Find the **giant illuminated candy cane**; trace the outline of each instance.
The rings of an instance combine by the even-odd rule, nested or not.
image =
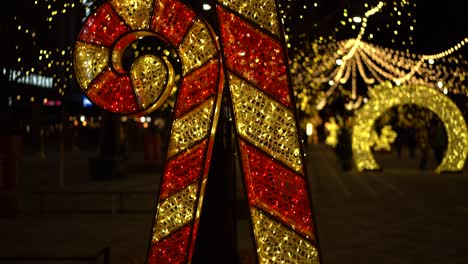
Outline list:
[[[216,5],[220,36],[216,36],[208,23],[183,2],[176,0],[110,0],[99,7],[86,21],[78,36],[74,54],[75,73],[82,89],[95,104],[111,112],[127,114],[136,114],[149,112],[160,107],[175,88],[177,93],[167,155],[155,215],[151,246],[146,263],[187,263],[191,262],[209,169],[224,85],[229,88],[229,101],[233,110],[242,168],[245,180],[259,263],[319,263],[318,247],[304,165],[288,72],[286,52],[275,0],[220,0]],[[146,44],[147,50],[137,54],[133,48]]]

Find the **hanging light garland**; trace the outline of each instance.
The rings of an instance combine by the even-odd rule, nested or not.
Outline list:
[[[304,65],[293,61],[294,74],[299,74],[300,78],[296,81],[310,81],[301,86],[306,89],[320,89],[325,86],[329,86],[322,95],[328,98],[338,86],[346,84],[351,80],[351,99],[360,101],[357,95],[357,71],[368,88],[368,92],[372,92],[372,85],[388,80],[393,81],[396,85],[407,84],[416,84],[439,89],[444,93],[463,94],[468,95],[467,79],[468,75],[468,62],[464,60],[462,56],[453,56],[455,51],[460,50],[467,42],[466,38],[453,47],[435,55],[416,55],[378,46],[356,39],[337,42],[336,45],[330,44],[317,50],[328,49],[327,53],[323,54],[319,60],[306,60]],[[311,101],[312,100],[299,97],[299,100]],[[353,108],[360,107],[357,103]],[[341,58],[340,54],[347,54]],[[298,92],[299,96],[305,92]],[[357,47],[352,51],[353,47]]]
[[[299,109],[307,113],[315,111],[314,107],[319,110],[325,106],[329,97],[339,88],[341,93],[348,96],[349,100],[345,105],[346,109],[351,110],[359,108],[369,95],[358,91],[358,78],[367,86],[367,93],[373,93],[372,86],[390,79],[395,85],[410,84],[421,85],[438,89],[445,94],[451,93],[468,95],[467,79],[468,75],[468,63],[461,54],[457,54],[468,42],[468,38],[463,39],[452,47],[436,54],[422,55],[396,49],[375,45],[363,40],[365,35],[372,39],[372,34],[365,34],[369,17],[379,12],[385,5],[381,2],[376,6],[368,10],[362,19],[359,33],[356,38],[339,41],[324,43],[319,40],[305,44],[303,49],[296,52],[291,64],[294,85],[298,101]],[[343,88],[350,87],[350,91]],[[410,26],[411,31],[415,28]],[[398,34],[397,30],[393,31]]]

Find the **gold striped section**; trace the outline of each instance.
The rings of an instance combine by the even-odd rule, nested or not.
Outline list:
[[[153,9],[153,0],[111,0],[111,4],[117,12],[124,20],[133,30],[144,30],[149,28],[150,18],[151,13]]]
[[[298,235],[284,225],[272,219],[256,208],[252,207],[251,209],[251,213],[254,229],[254,233],[257,244],[257,252],[259,261],[261,264],[266,263],[291,263],[318,264],[319,262],[317,248],[309,241]]]
[[[109,60],[109,56],[110,50],[106,47],[90,44],[83,42],[77,41],[75,45],[74,59],[75,73],[77,79],[83,90],[87,90],[90,83],[93,79],[107,67]]]
[[[240,135],[275,158],[280,160],[288,166],[298,172],[302,173],[302,162],[300,156],[300,151],[296,126],[294,116],[290,109],[287,108],[280,103],[270,98],[265,94],[251,85],[229,72],[230,89],[232,96],[237,130]]]
[[[157,211],[157,217],[154,228],[153,239],[153,244],[170,234],[175,230],[190,222],[194,217],[195,204],[197,196],[198,182],[188,186],[177,193],[161,202],[158,206]]]
[[[168,156],[171,157],[183,150],[189,147],[198,141],[206,137],[210,129],[211,119],[213,111],[214,105],[214,96],[196,108],[180,118],[176,119],[173,124],[169,145]]]
[[[267,30],[275,35],[279,35],[280,30],[279,29],[275,0],[219,0],[219,2],[242,15],[246,17],[250,20],[255,23],[262,28]]]
[[[141,57],[140,57],[132,64],[131,73],[131,78],[140,107],[144,109],[152,105],[164,90],[168,79],[168,72],[165,66],[165,62],[161,59],[153,55],[146,55]]]
[[[217,50],[214,41],[211,36],[210,31],[207,26],[202,20],[198,19],[192,26],[190,30],[184,39],[179,48],[179,55],[182,61],[183,74],[185,75],[186,73],[195,68],[200,66],[210,59],[216,54]]]

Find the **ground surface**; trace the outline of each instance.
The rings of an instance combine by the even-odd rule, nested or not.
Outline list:
[[[468,172],[449,174],[436,174],[431,171],[436,165],[431,156],[426,171],[418,168],[418,156],[412,160],[405,149],[400,160],[395,153],[376,153],[377,161],[384,167],[383,171],[360,173],[354,170],[342,171],[332,150],[324,145],[312,145],[307,148],[307,161],[309,178],[318,230],[323,264],[357,263],[361,264],[450,263],[468,263],[468,190]],[[15,214],[8,214],[8,209],[15,196],[2,191],[3,215],[0,220],[0,257],[31,256],[93,256],[104,247],[111,247],[111,264],[143,263],[148,244],[152,221],[153,200],[158,187],[160,172],[151,173],[151,165],[136,162],[143,157],[136,152],[128,161],[135,163],[126,178],[109,181],[91,181],[88,176],[87,161],[94,153],[75,151],[65,153],[62,174],[58,154],[48,153],[45,159],[39,159],[36,155],[25,154],[21,162],[21,187],[18,193],[19,211]],[[239,219],[239,247],[242,252],[248,252],[250,234],[247,219]],[[252,258],[244,254],[242,263],[250,263]],[[0,263],[46,263],[42,262],[15,262],[8,260]],[[46,193],[39,197],[38,190]],[[69,263],[63,261],[49,263]]]

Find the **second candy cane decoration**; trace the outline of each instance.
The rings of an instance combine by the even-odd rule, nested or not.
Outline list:
[[[246,185],[259,263],[319,263],[318,243],[314,226],[311,203],[304,168],[304,159],[300,143],[298,127],[296,121],[288,72],[287,58],[275,0],[250,1],[232,0],[221,0],[217,7],[223,50],[223,55],[227,68],[227,75],[242,162],[241,162]]]

